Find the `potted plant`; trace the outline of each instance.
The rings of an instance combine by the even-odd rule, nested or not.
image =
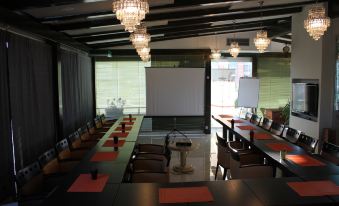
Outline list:
[[[288,102],[281,110],[281,116],[284,124],[287,125],[289,124],[290,112],[290,101],[288,101]]]
[[[121,98],[115,99],[114,97],[113,101],[107,100],[107,108],[105,108],[105,113],[107,117],[111,118],[116,119],[123,115],[123,106],[125,105],[126,101]]]

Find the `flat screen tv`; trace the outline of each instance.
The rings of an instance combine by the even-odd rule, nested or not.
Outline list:
[[[313,121],[317,121],[318,113],[318,105],[319,87],[318,80],[307,80],[295,79],[293,80],[292,81],[292,104],[291,113],[294,117],[295,116]]]

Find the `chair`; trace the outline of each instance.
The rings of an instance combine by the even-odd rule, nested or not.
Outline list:
[[[248,112],[245,114],[245,120],[246,120],[250,121],[252,116],[252,113]]]
[[[38,161],[40,165],[41,170],[43,174],[43,175],[47,176],[52,175],[63,175],[71,171],[78,163],[77,161],[58,161],[56,149],[52,148],[40,156],[39,155]]]
[[[260,120],[261,122],[262,117],[260,117],[256,114],[252,114],[252,115],[249,121],[253,124],[260,126],[258,125],[260,125]]]
[[[284,129],[284,125],[282,124],[276,123],[278,122],[273,122],[270,129],[270,132],[275,135],[280,136],[281,136],[282,133]]]
[[[101,121],[102,125],[111,127],[116,121],[116,119],[107,119],[105,115],[106,114],[102,114],[99,116]]]
[[[274,121],[265,117],[264,119],[263,117],[263,121],[261,127],[266,130],[269,131],[273,122]]]
[[[224,168],[224,172],[223,177],[224,181],[226,178],[228,168],[229,170],[230,168],[230,152],[226,144],[226,140],[218,135],[218,133],[216,133],[217,139],[217,144],[216,142],[218,150],[217,158],[217,162],[215,174],[215,180],[216,180],[219,167],[220,166]]]
[[[274,175],[274,168],[271,166],[265,163],[264,157],[260,154],[253,152],[255,151],[249,150],[239,150],[229,145],[231,157],[230,160],[230,165],[231,175],[232,179],[255,178],[260,178],[273,177]]]
[[[132,165],[131,182],[136,183],[144,183],[148,182],[163,183],[167,183],[169,180],[169,171],[168,169],[166,160],[154,159],[138,158],[136,158],[132,160]]]
[[[94,117],[94,125],[97,131],[100,132],[106,132],[111,128],[109,127],[105,127],[102,123],[100,117],[96,117],[95,119]]]
[[[86,143],[89,142],[89,143],[94,145],[98,142],[100,138],[97,138],[99,137],[95,135],[91,135],[88,130],[87,126],[84,126],[80,128],[76,131],[79,133],[81,141]]]
[[[283,132],[282,134],[282,138],[283,138],[292,143],[296,143],[302,132],[298,130],[294,129],[290,127],[285,127]]]
[[[67,139],[65,138],[57,143],[56,145],[56,149],[58,154],[58,157],[57,155],[59,161],[78,161],[82,159],[85,155],[87,151],[88,150],[71,150],[71,148],[69,146]]]
[[[104,136],[106,132],[101,131],[96,128],[93,121],[88,121],[86,125],[87,125],[88,132],[91,137],[92,138],[96,139],[100,139]]]
[[[310,153],[314,153],[315,151],[315,149],[318,143],[318,140],[315,139],[311,137],[304,134],[301,134],[297,141],[296,140],[296,145],[297,145],[301,147],[306,151]]]
[[[78,131],[75,132],[69,135],[67,139],[68,139],[69,145],[71,150],[75,151],[76,150],[88,150],[92,148],[92,147],[96,145],[96,142],[89,142],[91,141],[84,142],[80,139],[80,135]]]
[[[320,156],[324,159],[333,163],[337,165],[339,165],[339,146],[335,145],[331,143],[325,142],[323,145],[322,149],[320,153]]]

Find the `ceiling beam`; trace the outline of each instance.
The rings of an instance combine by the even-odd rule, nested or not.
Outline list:
[[[281,15],[285,15],[295,13],[302,12],[302,7],[294,7],[296,8],[279,9],[275,10],[271,10],[260,12],[248,12],[236,14],[230,14],[214,16],[208,16],[192,19],[181,20],[175,21],[169,21],[169,25],[176,25],[174,26],[183,25],[189,25],[205,23],[209,23],[221,21],[231,20],[235,20],[253,18],[257,18],[261,16],[265,17]],[[116,19],[101,19],[99,20],[95,20],[83,22],[71,23],[56,25],[52,26],[53,29],[61,31],[68,30],[84,29],[86,28],[104,26],[116,25],[121,23]],[[175,16],[175,14],[172,15]]]
[[[290,45],[293,43],[290,41],[279,39],[275,38],[271,40],[274,42],[285,44]]]
[[[187,26],[180,29],[176,27],[172,27],[160,26],[163,28],[155,27],[151,27],[148,29],[148,33],[152,35],[172,33],[188,32],[193,33],[201,32],[205,30],[216,29],[217,31],[222,30],[231,30],[248,28],[261,26],[268,26],[279,25],[280,20],[286,23],[286,22],[290,24],[292,18],[288,17],[286,18],[282,18],[270,20],[258,21],[247,22],[232,24],[228,24],[216,26],[197,25],[191,26]],[[117,32],[119,33],[108,34],[102,35],[76,38],[77,41],[83,42],[87,42],[105,40],[123,38],[129,38],[130,34],[129,32]]]

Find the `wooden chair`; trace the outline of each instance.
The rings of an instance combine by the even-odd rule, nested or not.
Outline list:
[[[284,125],[276,122],[273,122],[270,129],[270,132],[275,135],[280,136],[281,136],[282,133],[284,129]]]
[[[80,128],[76,131],[79,133],[81,141],[87,143],[88,141],[90,145],[91,144],[95,145],[100,139],[99,137],[103,137],[101,136],[91,135],[88,130],[87,126],[84,126]]]
[[[57,143],[56,145],[56,149],[58,154],[58,160],[61,161],[78,161],[82,159],[85,155],[87,151],[88,150],[71,150],[71,148],[69,146],[67,139],[65,138]]]
[[[75,132],[69,135],[67,139],[71,150],[73,151],[80,150],[88,150],[92,148],[92,147],[96,145],[96,142],[92,142],[86,141],[88,142],[83,142],[80,137],[80,135],[78,131]]]
[[[248,111],[245,115],[245,120],[246,120],[250,121],[253,114],[249,112]]]
[[[104,133],[108,131],[110,128],[111,127],[105,127],[101,121],[100,117],[95,117],[93,121],[94,121],[94,125],[97,131],[100,132],[104,132]]]
[[[301,134],[297,141],[296,142],[297,145],[301,147],[306,151],[310,153],[314,153],[315,151],[315,149],[318,143],[318,140],[315,139],[311,137],[304,134]]]
[[[302,132],[298,130],[294,129],[290,127],[285,127],[281,137],[292,143],[296,143]]]
[[[57,154],[55,148],[52,148],[40,156],[39,155],[38,161],[40,165],[41,170],[43,175],[47,176],[54,175],[62,175],[66,174],[72,170],[78,163],[77,161],[58,161]]]
[[[102,138],[105,134],[106,132],[101,131],[96,128],[93,121],[88,121],[86,125],[87,125],[88,132],[92,139],[93,138],[98,139],[98,140]]]
[[[106,114],[102,114],[99,116],[101,121],[102,125],[110,127],[116,122],[116,119],[107,119],[105,115]]]
[[[260,124],[260,120],[261,122],[262,117],[260,117],[256,114],[252,114],[251,119],[250,117],[250,121],[251,123],[259,126]]]
[[[333,163],[339,166],[339,146],[331,143],[325,142],[323,145],[322,149],[320,153],[320,156],[324,159]]]
[[[265,117],[264,119],[263,117],[263,121],[261,127],[266,130],[269,131],[270,131],[271,126],[273,122],[274,121]]]
[[[216,133],[217,139],[217,145],[218,151],[217,158],[217,162],[215,174],[215,180],[216,180],[219,167],[220,166],[224,168],[224,172],[223,177],[224,181],[226,178],[228,168],[229,170],[230,168],[230,152],[227,146],[226,141],[226,140],[218,135],[218,133]]]

